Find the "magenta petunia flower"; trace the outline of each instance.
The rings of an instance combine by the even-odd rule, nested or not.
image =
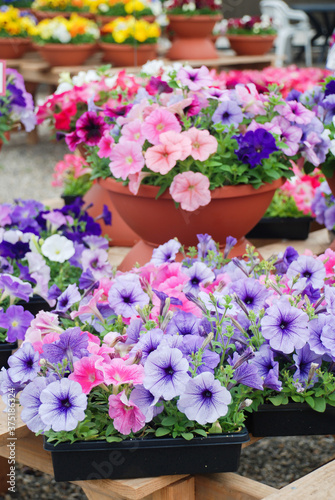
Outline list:
[[[76,133],[79,139],[87,145],[90,146],[97,146],[100,140],[108,129],[108,125],[107,124],[102,117],[98,116],[95,112],[91,111],[87,111],[77,120],[76,125]]]
[[[210,203],[211,199],[209,188],[210,185],[208,177],[207,177],[199,172],[195,173],[191,171],[187,171],[176,175],[174,178],[169,189],[171,195],[175,202],[181,202],[181,209],[188,211],[193,211],[197,209],[201,206],[204,206]]]
[[[144,369],[142,365],[133,364],[131,365],[126,364],[124,360],[120,358],[113,358],[109,364],[105,364],[98,363],[98,365],[103,371],[105,384],[108,385],[118,386],[122,384],[131,384],[135,385],[142,384],[144,376]]]
[[[129,435],[131,431],[133,432],[137,432],[145,426],[145,416],[142,412],[132,401],[128,399],[124,390],[120,394],[109,396],[109,415],[113,422],[114,428],[124,435]]]
[[[84,394],[89,394],[92,388],[98,386],[99,384],[104,382],[104,375],[102,371],[95,366],[97,361],[101,359],[101,356],[95,355],[89,357],[84,357],[80,359],[74,363],[74,371],[70,374],[68,378],[77,382],[81,385]]]

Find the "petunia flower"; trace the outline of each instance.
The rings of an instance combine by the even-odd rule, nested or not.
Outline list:
[[[120,179],[126,180],[128,175],[136,173],[141,171],[144,165],[144,158],[142,152],[142,148],[140,144],[136,142],[126,141],[115,145],[110,156],[110,162],[109,166],[112,174],[117,178],[122,178]]]
[[[58,234],[54,234],[46,239],[43,244],[41,248],[42,254],[46,257],[55,262],[63,263],[71,258],[75,253],[75,249],[72,241],[71,241],[64,236]]]
[[[150,143],[155,145],[159,144],[160,140],[160,134],[171,130],[180,133],[181,131],[181,126],[175,115],[164,109],[160,108],[156,109],[147,117],[142,125],[142,132],[144,136]]]
[[[148,148],[145,154],[145,159],[147,167],[154,172],[160,173],[162,175],[166,174],[176,165],[177,161],[181,159],[182,155],[182,147],[178,144],[158,144],[158,145]]]
[[[114,428],[124,435],[129,435],[131,431],[133,432],[137,432],[144,427],[146,421],[145,416],[132,400],[128,398],[124,390],[120,394],[109,396],[109,415],[113,422]]]
[[[191,155],[195,160],[206,161],[209,157],[209,156],[217,151],[218,143],[216,138],[210,134],[208,130],[202,130],[192,127],[182,134],[187,137],[191,140]]]
[[[84,394],[89,394],[92,388],[97,386],[102,383],[104,383],[104,375],[103,371],[96,366],[97,361],[101,359],[101,356],[93,355],[89,357],[83,357],[75,362],[73,366],[73,371],[68,378],[77,382],[81,385]]]
[[[187,171],[176,175],[174,178],[169,189],[171,195],[174,201],[179,202],[183,210],[189,211],[193,211],[210,203],[211,199],[209,188],[210,185],[208,177],[198,172]]]

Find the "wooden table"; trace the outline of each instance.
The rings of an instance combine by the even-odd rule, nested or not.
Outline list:
[[[279,490],[234,473],[228,473],[192,476],[188,475],[166,476],[124,480],[109,480],[79,481],[73,482],[81,487],[89,500],[233,500],[304,500],[309,499],[330,500],[335,498],[334,489],[335,459],[320,468]],[[48,474],[53,475],[51,455],[43,449],[41,436],[37,437],[29,431],[20,418],[20,408],[17,408],[15,437],[16,441],[16,462],[34,468]],[[253,240],[252,243],[256,245],[264,258],[284,250],[289,245],[294,246],[301,254],[307,248],[318,254],[323,253],[329,245],[328,230],[322,229],[311,233],[308,239],[304,241]],[[7,476],[9,449],[7,445],[13,437],[9,435],[7,423],[7,414],[3,412],[4,404],[0,399],[0,494],[7,491]],[[126,247],[111,247],[109,251],[111,263],[118,265],[130,249]],[[251,441],[244,446],[251,445],[260,439],[251,437]]]

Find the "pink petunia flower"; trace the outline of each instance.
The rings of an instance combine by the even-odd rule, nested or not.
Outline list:
[[[142,152],[142,148],[140,144],[134,142],[128,141],[123,142],[115,145],[112,152],[110,156],[111,161],[109,165],[112,174],[117,178],[121,178],[122,180],[126,180],[129,174],[133,174],[141,171],[144,165],[144,160]]]
[[[104,374],[104,378],[106,385],[112,384],[117,387],[122,384],[130,384],[137,385],[142,383],[144,378],[144,367],[141,365],[131,364],[133,365],[127,365],[123,359],[119,358],[114,358],[108,365],[100,363],[99,362],[97,366],[103,370]]]
[[[128,186],[129,190],[132,194],[137,195],[140,186],[143,179],[149,175],[151,173],[142,171],[134,174],[129,174],[128,178],[129,182]]]
[[[104,382],[104,375],[102,371],[95,367],[97,361],[101,359],[101,357],[97,355],[93,355],[90,357],[84,357],[80,359],[74,363],[74,371],[70,374],[68,378],[77,382],[81,385],[82,389],[85,394],[89,394],[92,388],[95,387]]]
[[[196,160],[204,161],[208,159],[210,155],[216,152],[218,145],[217,139],[213,136],[211,136],[208,130],[201,130],[193,127],[184,132],[184,136],[188,137],[191,141],[191,156]]]
[[[124,435],[128,435],[131,431],[136,432],[143,428],[145,424],[145,416],[137,406],[128,399],[124,390],[120,394],[109,396],[109,415],[113,420],[113,424],[116,430],[117,430]]]
[[[169,131],[161,134],[160,137],[160,143],[166,145],[177,145],[181,147],[181,155],[180,160],[185,160],[191,153],[192,147],[191,143],[191,139],[183,132],[180,134],[173,131]]]
[[[159,108],[151,112],[142,125],[142,132],[144,136],[150,143],[155,145],[159,144],[160,140],[160,134],[172,130],[178,133],[182,132],[181,131],[181,126],[178,120],[175,115],[165,109]]]
[[[78,316],[85,314],[89,314],[94,315],[99,319],[102,321],[104,321],[103,317],[98,309],[97,305],[100,299],[104,293],[104,289],[100,289],[96,291],[95,290],[94,294],[89,301],[85,304],[84,305],[80,304],[78,310],[79,311],[72,311],[70,315],[72,320],[73,319]]]
[[[135,142],[143,146],[143,145],[145,141],[145,137],[144,137],[141,129],[142,125],[142,122],[138,119],[136,119],[131,122],[126,124],[122,127],[121,134],[121,136],[119,140],[119,143],[123,143],[127,141]]]
[[[182,149],[181,145],[177,144],[158,144],[158,145],[148,148],[145,154],[145,158],[147,167],[151,170],[159,173],[163,175],[167,173],[175,166],[177,161],[181,159],[182,153]]]
[[[285,105],[278,105],[274,108],[279,114],[285,117],[288,121],[296,123],[299,125],[308,125],[312,120],[315,116],[314,112],[309,110],[301,103],[297,101],[287,101]]]
[[[114,143],[114,138],[110,135],[109,131],[105,131],[102,138],[100,140],[98,144],[98,148],[99,148],[97,155],[101,158],[109,158],[112,152],[112,147]]]
[[[199,172],[195,173],[190,171],[187,171],[175,176],[169,190],[174,201],[181,203],[181,209],[188,211],[193,211],[202,206],[204,206],[210,203],[211,199],[209,188],[210,184],[208,178]]]

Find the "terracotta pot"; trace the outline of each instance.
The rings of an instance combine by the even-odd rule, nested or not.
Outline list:
[[[9,132],[5,132],[4,135],[7,140],[8,142],[10,138],[10,134]],[[0,139],[0,150],[1,152],[2,147],[4,143],[2,139]]]
[[[330,188],[333,195],[335,196],[335,174],[334,172],[332,177],[326,177],[326,180]]]
[[[1,59],[18,59],[22,57],[27,51],[30,45],[30,39],[27,38],[12,37],[8,38],[0,38],[0,55]]]
[[[50,44],[52,43],[42,45],[34,44],[34,47],[44,60],[48,62],[52,66],[77,66],[82,64],[91,56],[92,56],[97,49],[97,44],[93,43],[81,44],[78,45],[74,44]]]
[[[226,37],[229,41],[231,48],[235,51],[237,55],[264,55],[272,49],[276,35],[240,35],[226,35]]]
[[[98,15],[97,15],[94,17],[96,18],[96,22],[101,26],[113,21],[119,17],[119,16]],[[142,16],[137,19],[139,19],[144,20],[151,23],[155,21],[156,19],[157,18],[153,15],[148,15],[146,16]]]
[[[155,59],[157,54],[157,45],[153,44],[139,44],[135,47],[131,45],[123,44],[117,44],[101,42],[99,45],[103,53],[103,57],[102,61],[110,63],[117,67],[134,66],[142,66],[149,60]]]
[[[216,15],[201,15],[197,16],[173,15],[169,15],[169,31],[173,32],[172,45],[167,54],[167,58],[173,60],[183,60],[214,59],[219,57],[212,39],[212,32],[216,22],[220,21],[222,17],[219,13]]]
[[[283,179],[278,180],[271,184],[266,184],[256,190],[250,185],[230,186],[218,188],[211,192],[212,198],[211,203],[193,212],[188,212],[176,207],[168,191],[157,199],[155,199],[160,187],[142,185],[136,197],[130,193],[129,189],[120,182],[109,178],[97,180],[99,185],[108,190],[111,199],[116,209],[125,221],[142,239],[128,254],[120,266],[121,271],[130,270],[137,261],[141,266],[150,260],[153,249],[175,237],[186,247],[197,245],[197,234],[210,234],[214,240],[224,247],[227,235],[234,236],[238,241],[231,255],[241,255],[245,253],[246,241],[244,237],[256,224],[264,214],[273,197],[275,190],[283,184]]]

